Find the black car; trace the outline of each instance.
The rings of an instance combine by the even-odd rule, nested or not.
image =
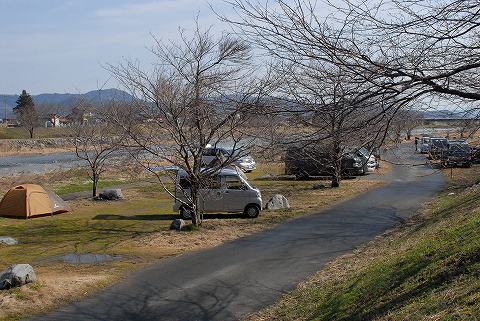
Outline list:
[[[335,172],[335,166],[336,160],[334,155],[325,151],[311,148],[290,147],[287,150],[285,157],[285,174],[290,175],[294,175],[298,177],[321,176],[332,176]],[[341,175],[348,176],[353,176],[366,174],[368,170],[367,165],[368,160],[362,153],[353,151],[343,155],[340,160],[341,164]]]
[[[429,148],[429,158],[433,160],[440,160],[444,158],[445,154],[449,147],[447,138],[439,138],[433,137],[430,139]]]
[[[472,151],[469,145],[464,143],[450,143],[448,148],[445,152],[442,159],[442,165],[446,167],[470,167],[472,162]]]
[[[475,147],[471,148],[471,162],[474,164],[480,164],[480,147]]]

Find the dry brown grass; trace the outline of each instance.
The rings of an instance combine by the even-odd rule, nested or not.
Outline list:
[[[73,147],[67,147],[45,148],[28,148],[16,149],[12,149],[0,144],[0,157],[13,156],[17,156],[40,155],[45,155],[53,153],[59,153],[74,152]]]
[[[8,312],[8,319],[11,320],[19,319],[31,314],[32,312],[39,313],[45,312],[53,306],[57,306],[65,302],[72,301],[93,293],[103,286],[108,284],[115,280],[115,277],[108,273],[96,270],[95,273],[89,273],[70,266],[61,266],[41,267],[37,269],[36,273],[40,275],[38,281],[20,288],[16,288],[6,291],[0,295],[0,319],[5,317]]]

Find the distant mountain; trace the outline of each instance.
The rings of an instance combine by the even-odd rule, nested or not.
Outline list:
[[[458,119],[468,119],[477,118],[479,117],[478,110],[462,111],[440,110],[437,111],[433,110],[431,111],[425,111],[424,114],[424,119],[430,120],[433,119],[439,120]]]
[[[32,95],[33,100],[36,105],[47,104],[59,105],[65,113],[68,113],[71,109],[76,101],[84,99],[96,104],[103,102],[113,101],[130,101],[134,99],[131,95],[124,91],[111,88],[113,89],[107,89],[91,91],[83,94],[73,94],[67,93],[63,94],[55,93],[45,93],[36,95]],[[17,95],[0,95],[0,118],[4,117],[5,109],[6,109],[8,117],[12,115],[12,110],[19,96]]]

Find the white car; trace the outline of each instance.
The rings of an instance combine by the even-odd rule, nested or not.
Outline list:
[[[202,157],[202,165],[207,166],[220,157],[226,158],[231,157],[233,151],[230,149],[209,147],[204,150]],[[256,169],[256,163],[252,156],[247,155],[236,158],[233,164],[237,166],[245,172],[250,172]]]
[[[374,155],[370,155],[368,160],[367,162],[367,166],[368,172],[373,172],[379,167],[379,163]]]
[[[207,180],[209,183],[199,190],[199,210],[206,212],[221,212],[242,213],[249,218],[254,218],[258,216],[262,208],[262,198],[260,190],[257,189],[250,185],[242,171],[233,169],[222,169],[219,173],[212,176]],[[188,205],[188,197],[190,194],[190,183],[184,170],[178,170],[176,179],[174,211],[179,212],[182,218],[190,220],[192,213]]]

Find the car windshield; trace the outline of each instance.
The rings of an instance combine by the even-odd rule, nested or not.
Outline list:
[[[447,139],[432,139],[431,143],[436,147],[447,147]]]
[[[450,144],[449,151],[450,151],[454,153],[459,153],[466,154],[471,152],[471,150],[469,146],[468,145],[460,144],[452,144],[451,146]]]
[[[246,155],[245,155],[245,151],[243,151],[240,149],[232,150],[234,149],[227,149],[225,150],[227,154],[224,154],[230,156],[231,156],[235,158],[242,158],[244,156],[248,156]]]
[[[368,149],[364,147],[362,149],[361,147],[358,151],[361,155],[367,158],[372,154],[368,151]]]

